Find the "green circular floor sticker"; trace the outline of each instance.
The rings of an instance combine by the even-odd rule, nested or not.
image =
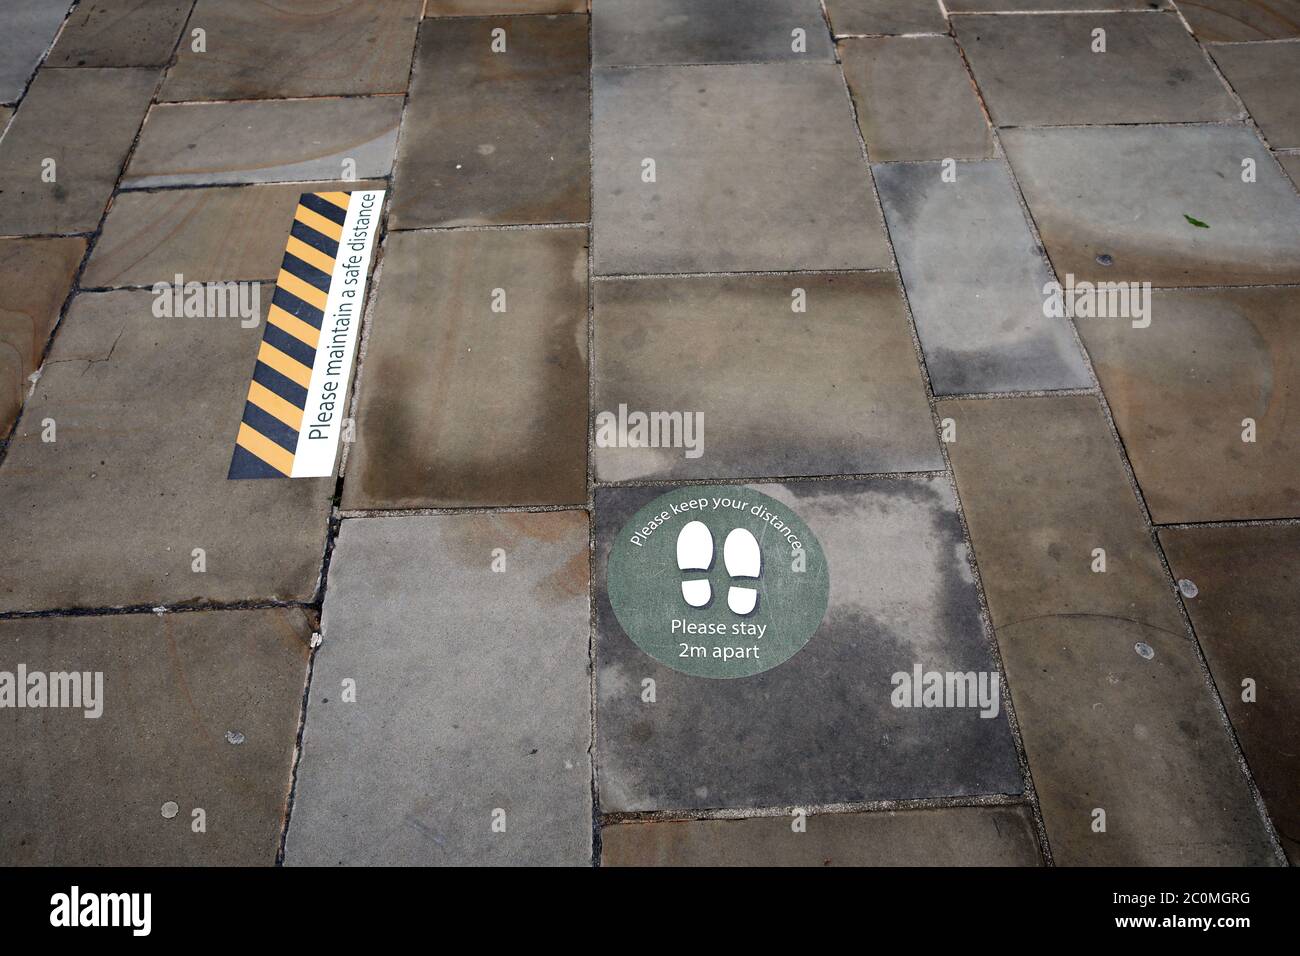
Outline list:
[[[629,637],[652,658],[681,672],[697,676],[723,678],[752,676],[781,664],[801,649],[820,625],[828,604],[829,574],[820,545],[803,521],[784,504],[752,489],[735,486],[690,486],[662,495],[640,510],[622,529],[610,552],[607,574],[608,595],[616,617]]]

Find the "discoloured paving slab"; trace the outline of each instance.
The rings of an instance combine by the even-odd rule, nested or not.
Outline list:
[[[358,439],[348,463],[343,502],[346,508],[390,508],[557,504],[580,504],[586,501],[587,385],[587,255],[584,229],[390,234],[386,244],[373,321],[359,390]],[[493,302],[503,303],[504,312],[493,312]]]
[[[157,71],[138,69],[41,70],[0,143],[0,235],[91,233],[98,226],[141,123],[157,81]],[[54,160],[54,182],[43,181],[48,159]]]
[[[878,165],[873,168],[934,391],[939,394],[1084,387],[1091,383],[1066,320],[1043,316],[1043,287],[1052,277],[1034,243],[1010,179],[1001,162],[959,163],[955,182],[943,182],[941,163]]]
[[[594,247],[596,272],[603,274],[870,268],[889,267],[889,256],[839,68],[832,64],[771,64],[599,70],[594,72]],[[645,182],[647,157],[655,161],[655,182]]]
[[[29,78],[52,43],[71,5],[71,0],[7,0],[0,12],[0,103],[16,103],[21,96]]]
[[[1154,521],[1164,523],[1300,516],[1300,370],[1300,290],[1275,288],[1159,292],[1153,295],[1151,327],[1135,328],[1124,319],[1077,319],[1079,326]],[[1244,419],[1255,421],[1254,442],[1243,441]]]
[[[1241,112],[1175,14],[1090,14],[1007,17],[1003,16],[967,16],[954,18],[955,30],[996,125],[1019,126],[1206,121],[1236,119]],[[1093,50],[1096,29],[1105,30],[1105,53]]]
[[[702,455],[688,459],[686,449],[598,447],[594,450],[597,477],[608,482],[643,478],[831,475],[942,469],[942,462],[895,275],[884,273],[803,276],[601,280],[595,286],[595,410],[617,414],[620,403],[643,412],[674,410],[703,414]],[[792,312],[794,288],[802,289],[806,313]],[[773,356],[780,356],[780,377],[768,377]]]
[[[1295,95],[1300,86],[1300,43],[1267,43],[1246,46],[1238,44],[1216,45],[1209,47],[1212,56],[1258,125],[1269,145],[1275,149],[1300,147],[1300,96]]]
[[[925,670],[990,672],[992,666],[949,483],[939,478],[761,484],[754,488],[789,505],[818,537],[830,568],[830,605],[824,622],[805,647],[780,666],[755,676],[728,680],[690,677],[656,663],[626,637],[613,615],[606,591],[605,568],[612,540],[632,514],[667,488],[596,489],[597,705],[597,779],[601,812],[820,804],[891,798],[1021,792],[1021,779],[1004,714],[985,719],[973,708],[896,708],[891,704],[892,674],[921,665]],[[656,681],[656,703],[642,702],[644,679]]]
[[[316,658],[292,821],[286,845],[286,864],[440,864],[590,865],[591,805],[588,562],[588,523],[582,512],[345,519],[334,551],[323,619],[324,642]],[[340,699],[345,679],[355,682],[355,703]],[[494,572],[494,547],[504,550],[504,571]],[[504,811],[505,832],[493,832],[494,812]]]
[[[955,420],[957,438],[949,451],[1055,862],[1065,865],[1265,865],[1275,861],[1268,839],[1203,675],[1096,398],[1070,397],[940,402],[939,414]],[[1095,548],[1105,549],[1105,572],[1094,572]],[[1094,832],[1097,808],[1105,811],[1105,832]]]
[[[582,222],[589,219],[589,115],[587,18],[570,16],[491,19],[428,19],[423,25],[395,175],[390,226],[399,229],[446,225]],[[492,52],[492,30],[505,30],[506,52]]]
[[[46,67],[160,67],[168,64],[193,5],[192,0],[83,0],[72,12],[45,62]]]
[[[1199,593],[1184,602],[1236,733],[1291,864],[1300,863],[1300,757],[1294,748],[1294,730],[1300,722],[1300,684],[1292,678],[1300,669],[1300,587],[1300,525],[1161,529],[1160,540],[1176,577],[1193,581]]]
[[[843,0],[824,0],[824,5],[835,35],[889,35],[923,33],[947,33],[948,25],[937,0]]]
[[[242,328],[239,318],[156,318],[153,313],[154,296],[148,291],[79,294],[74,298],[0,470],[0,611],[214,601],[311,600],[320,574],[333,479],[230,481],[226,473],[261,334],[259,327]],[[56,422],[55,442],[42,441],[46,418]],[[203,548],[206,571],[194,572],[195,548]],[[264,288],[260,296],[264,312],[271,294]]]
[[[851,39],[839,43],[844,71],[856,106],[859,124],[872,162],[985,158],[993,156],[992,136],[956,46],[949,37]]]
[[[1179,8],[1197,36],[1204,42],[1227,41],[1245,41],[1300,37],[1300,0],[1192,0],[1181,0]]]
[[[807,817],[805,832],[792,832],[790,816],[741,819],[614,824],[602,828],[602,866],[1041,866],[1032,817],[1026,806],[994,806],[839,814],[814,814]]]
[[[8,769],[0,778],[0,803],[5,806],[5,825],[0,830],[0,860],[7,866],[273,865],[287,807],[312,626],[299,608],[243,611],[0,620],[0,669],[12,673],[20,663],[31,672],[102,672],[102,716],[90,719],[79,709],[0,710],[0,762]],[[197,808],[204,812],[205,833],[192,832]],[[165,803],[176,803],[178,812],[169,819],[161,812]],[[225,736],[233,731],[243,737],[235,746]]]
[[[187,281],[276,280],[299,198],[305,192],[383,188],[382,182],[332,182],[123,192],[115,198],[81,281],[82,289],[150,285],[156,282],[174,282],[178,273]]]
[[[199,0],[189,20],[189,27],[206,30],[206,50],[196,53],[188,43],[181,43],[176,63],[167,76],[160,99],[167,101],[250,99],[406,92],[422,0],[280,0],[272,5],[260,0]]]
[[[598,66],[637,66],[694,63],[728,63],[785,60],[806,61],[832,61],[835,55],[818,0],[731,0],[702,4],[689,0],[600,0],[592,9],[593,65]],[[794,30],[803,30],[803,50],[795,50]]]
[[[150,112],[122,184],[128,188],[206,184],[336,180],[347,172],[346,161],[353,161],[357,178],[385,177],[391,169],[403,103],[402,97],[383,96],[366,98],[167,105],[155,106]]]
[[[79,238],[52,239],[0,239],[0,437],[7,437],[31,386],[29,378],[37,369],[86,248],[86,240]]]
[[[1072,273],[1077,280],[1150,282],[1157,287],[1300,283],[1300,257],[1295,256],[1295,238],[1300,226],[1300,198],[1279,172],[1259,140],[1248,128],[1225,126],[1004,130],[1001,139],[1059,278]],[[1257,182],[1242,182],[1243,159],[1255,160]],[[1098,255],[1112,256],[1112,266],[1098,264]],[[1187,217],[1206,223],[1210,228],[1198,228]]]

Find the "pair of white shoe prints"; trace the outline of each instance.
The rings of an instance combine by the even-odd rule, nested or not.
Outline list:
[[[680,531],[676,543],[678,570],[708,572],[713,566],[715,552],[712,534],[703,522],[696,520],[688,523]],[[761,570],[761,551],[753,534],[745,528],[734,528],[726,537],[723,548],[724,565],[732,578],[758,578]],[[711,583],[707,578],[683,580],[681,584],[682,596],[686,603],[693,608],[703,608],[709,606],[713,598]],[[759,594],[753,587],[733,583],[728,590],[728,606],[733,613],[744,616],[754,612]]]

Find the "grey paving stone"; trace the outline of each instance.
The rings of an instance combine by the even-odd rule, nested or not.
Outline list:
[[[173,282],[178,273],[187,281],[276,280],[299,198],[306,192],[384,188],[382,181],[366,182],[302,183],[123,192],[115,197],[80,283],[84,289],[150,285],[158,281]]]
[[[843,0],[824,0],[824,5],[835,35],[890,35],[924,33],[947,33],[948,25],[937,0]]]
[[[1225,41],[1246,41],[1295,37],[1300,36],[1300,0],[1269,0],[1267,4],[1252,0],[1199,0],[1191,4],[1184,1],[1178,6],[1197,37],[1206,42]]]
[[[346,508],[394,508],[585,503],[587,454],[587,254],[584,228],[546,230],[391,233],[386,241],[375,311],[359,388],[357,439],[348,462],[343,502]],[[497,289],[506,312],[492,311]]]
[[[0,670],[14,675],[22,664],[29,675],[77,672],[92,675],[82,686],[93,691],[96,673],[103,675],[93,717],[87,717],[86,699],[79,708],[0,709],[0,760],[7,770],[0,778],[0,802],[5,806],[5,825],[0,828],[0,862],[7,866],[274,865],[287,806],[313,626],[301,609],[280,608],[243,611],[36,618],[0,621]],[[197,809],[202,809],[205,832],[194,833]],[[168,818],[162,808],[171,802],[178,812]],[[237,746],[227,739],[228,732],[243,735]]]
[[[1294,283],[1300,280],[1300,259],[1295,254],[1295,237],[1300,226],[1300,198],[1280,174],[1256,136],[1246,127],[1222,126],[1006,130],[1000,137],[1059,278],[1072,274],[1076,280],[1149,282],[1158,287]],[[1242,182],[1244,159],[1255,161],[1257,182]],[[1098,255],[1111,256],[1114,265],[1100,265]],[[1187,220],[1189,216],[1209,226],[1201,229]]]
[[[957,439],[948,447],[1055,862],[1064,865],[1261,865],[1275,862],[1267,836],[1184,628],[1173,596],[1095,396],[940,401],[939,414],[954,419]],[[1106,572],[1093,572],[1096,547],[1105,549]],[[1095,810],[1105,810],[1105,832],[1094,832]]]
[[[592,48],[594,66],[637,66],[692,63],[727,63],[786,60],[833,61],[834,50],[818,0],[730,0],[701,4],[688,0],[601,0],[592,8]],[[803,51],[795,52],[795,29],[803,30]]]
[[[798,653],[776,668],[745,679],[694,678],[658,664],[628,639],[614,617],[606,591],[605,568],[612,540],[632,514],[667,488],[603,488],[596,491],[597,707],[597,779],[601,812],[740,807],[771,807],[951,795],[1021,792],[1021,779],[1004,713],[986,719],[970,708],[897,709],[890,703],[891,675],[920,663],[926,670],[991,671],[992,665],[950,487],[945,478],[914,478],[762,484],[754,488],[792,507],[819,539],[830,570],[830,605],[821,627]],[[641,700],[643,679],[656,681],[656,703]]]
[[[592,849],[588,565],[588,522],[581,511],[344,520],[333,557],[323,619],[323,642],[315,661],[293,815],[286,846],[286,863],[312,865],[439,864],[590,865]],[[493,549],[504,550],[505,571],[495,574]],[[344,681],[354,682],[355,702],[343,699]],[[493,831],[495,811],[504,811],[504,832]]]
[[[70,0],[7,0],[0,12],[0,103],[16,103],[21,96],[29,78],[52,43],[71,5]]]
[[[609,482],[644,478],[794,476],[935,470],[944,468],[895,275],[888,272],[830,275],[714,277],[602,280],[595,284],[595,413],[620,409],[704,415],[700,456],[687,458],[685,448],[595,447],[596,477]],[[802,288],[806,312],[794,314],[792,292]],[[769,375],[774,356],[779,356],[779,372]]]
[[[859,125],[872,162],[987,158],[994,155],[992,136],[956,46],[949,37],[851,38],[840,43],[841,60],[857,111]]]
[[[49,239],[0,239],[0,353],[6,357],[0,363],[0,437],[7,437],[31,385],[29,378],[39,367],[46,346],[55,326],[86,248],[86,240],[81,238],[53,238]]]
[[[789,817],[614,824],[602,828],[602,866],[1041,866],[1032,816],[1026,806],[993,806],[857,813],[809,814],[806,832],[793,833]]]
[[[950,13],[993,12],[1093,11],[1122,10],[1150,10],[1153,6],[1168,9],[1170,5],[1166,0],[1102,0],[945,0],[945,6]]]
[[[74,9],[45,62],[49,67],[161,67],[168,64],[193,5],[192,0],[85,0]]]
[[[1300,153],[1275,153],[1277,159],[1298,189],[1300,189]]]
[[[86,69],[78,70],[43,70],[38,74],[0,144],[0,235],[92,232],[98,226],[141,123],[157,81],[157,71],[144,69]],[[43,181],[49,158],[54,161],[55,182]]]
[[[395,175],[390,225],[399,229],[446,225],[580,222],[589,220],[590,169],[587,22],[585,16],[484,19],[428,19],[423,25]],[[506,52],[492,53],[492,30],[506,30]]]
[[[1267,43],[1254,45],[1228,44],[1209,46],[1212,56],[1258,125],[1270,145],[1275,149],[1300,147],[1300,98],[1294,93],[1300,86],[1300,43]]]
[[[206,49],[197,53],[187,41],[182,43],[161,91],[161,101],[213,100],[391,93],[406,92],[422,0],[353,0],[347,3],[320,4],[319,0],[283,0],[271,5],[259,0],[198,0],[189,19],[189,31],[199,27],[206,31]]]
[[[1241,112],[1176,14],[1091,13],[1062,15],[956,17],[952,23],[995,124],[1002,126],[1034,126],[1205,121],[1235,119]],[[1106,49],[1103,54],[1092,50],[1095,29],[1105,30]]]
[[[888,268],[889,255],[839,68],[832,64],[775,63],[594,71],[594,254],[597,273],[661,273],[814,269]],[[646,158],[655,160],[655,182],[643,182]]]
[[[334,482],[330,479],[236,481],[225,478],[261,335],[260,327],[242,328],[240,319],[156,318],[153,313],[154,295],[145,290],[77,295],[59,331],[0,471],[0,611],[211,601],[310,600],[318,583]],[[204,549],[206,571],[194,572],[195,548]],[[54,442],[42,441],[46,418],[55,421]],[[270,301],[269,289],[259,294],[263,312]]]
[[[1234,526],[1160,529],[1160,540],[1176,577],[1191,580],[1199,593],[1184,602],[1241,746],[1291,864],[1300,863],[1300,757],[1294,748],[1294,729],[1300,722],[1300,682],[1290,679],[1300,668],[1300,645],[1293,638],[1300,626],[1300,525]]]
[[[873,168],[935,394],[1085,387],[1091,383],[1066,319],[1045,317],[1043,287],[1052,279],[1046,263],[1036,248],[1005,167],[1000,162],[958,163],[955,182],[943,182],[941,163],[878,165]]]
[[[1152,296],[1150,328],[1135,328],[1124,319],[1076,319],[1154,521],[1162,523],[1300,516],[1300,468],[1295,453],[1300,443],[1300,288],[1161,291]],[[1244,419],[1255,420],[1255,441],[1243,442]]]
[[[123,180],[124,188],[210,184],[332,180],[346,175],[349,159],[355,164],[354,174],[361,179],[387,176],[391,169],[403,104],[401,96],[200,104],[168,104],[152,107]]]
[[[426,0],[425,17],[472,17],[496,15],[586,13],[588,0]]]

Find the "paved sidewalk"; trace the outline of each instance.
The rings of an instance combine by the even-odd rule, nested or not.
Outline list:
[[[649,0],[9,0],[0,11],[0,808],[0,863],[350,865],[1284,865],[1300,861],[1300,683],[1300,1],[1174,0]],[[228,478],[241,427],[291,462],[328,332],[311,321],[369,276],[337,461],[328,477]],[[347,193],[385,190],[372,260],[349,260]]]

